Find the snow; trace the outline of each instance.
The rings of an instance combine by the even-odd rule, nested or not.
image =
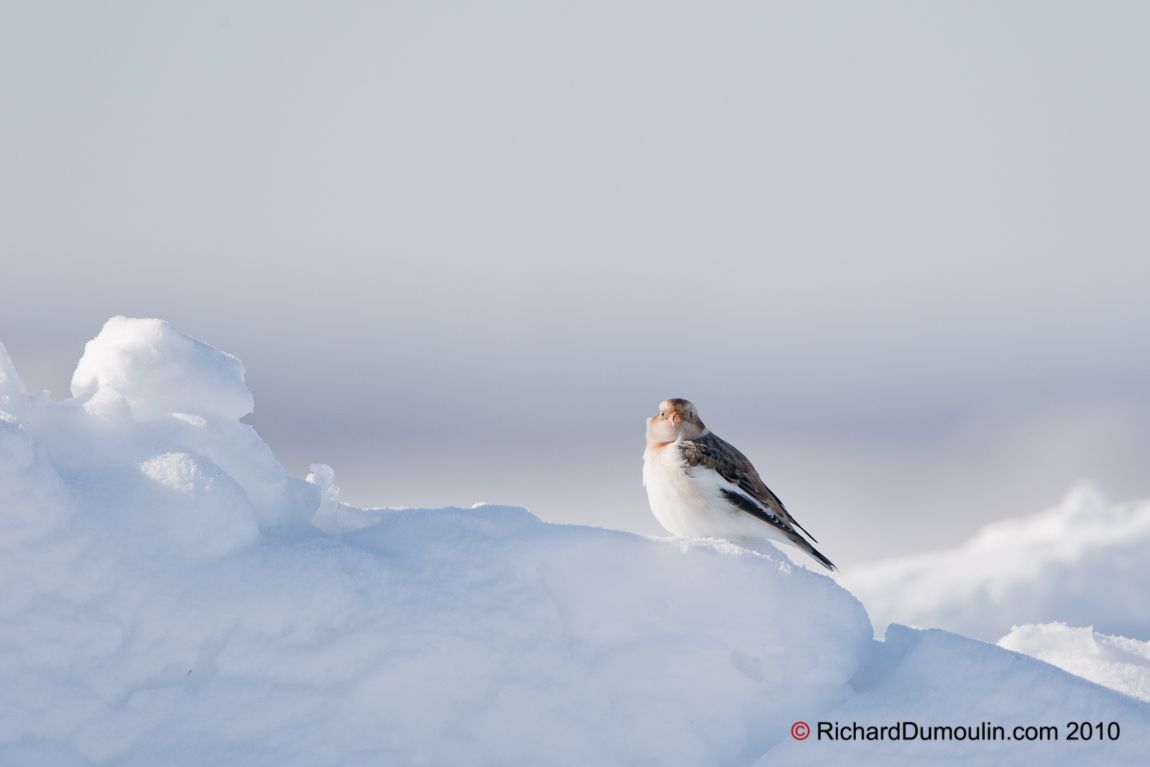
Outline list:
[[[918,630],[895,624],[888,628],[885,642],[876,642],[854,682],[857,693],[820,718],[832,725],[869,728],[915,723],[919,738],[900,740],[867,740],[865,734],[855,740],[816,739],[815,733],[805,741],[784,741],[761,758],[757,766],[846,764],[855,765],[1009,765],[1144,764],[1150,744],[1146,726],[1150,706],[1075,676],[1061,674],[1053,667],[1035,659],[940,630]],[[1069,740],[1074,723],[1118,722],[1117,739]],[[972,739],[971,730],[983,736],[982,724],[1002,727],[1001,737]],[[1057,727],[1058,739],[1037,740],[1039,727]],[[937,731],[938,739],[922,740],[923,727],[934,737],[937,727],[951,727],[949,740],[945,730]],[[956,738],[957,727],[967,728],[962,740]],[[812,732],[817,733],[817,723],[811,723]]]
[[[71,391],[89,413],[121,413],[125,405],[135,419],[161,417],[175,413],[198,414],[182,419],[195,424],[203,424],[202,415],[212,414],[235,420],[252,412],[254,400],[244,383],[244,368],[239,360],[180,333],[163,320],[116,317],[107,322],[98,337],[89,342],[72,378]]]
[[[1150,643],[1123,637],[1109,636],[1093,631],[1092,627],[1077,628],[1057,623],[1017,626],[998,642],[999,646],[1032,656],[1077,675],[1150,703]]]
[[[1026,517],[991,523],[958,549],[884,561],[846,572],[837,580],[863,601],[878,633],[891,622],[940,628],[993,642],[1019,624],[1063,622],[1069,625],[1090,626],[1112,635],[1150,639],[1150,559],[1150,501],[1112,505],[1092,483],[1075,484],[1057,507]]]
[[[773,548],[754,552],[721,542],[650,538],[604,529],[544,523],[522,508],[481,505],[470,509],[356,509],[340,502],[333,469],[317,462],[306,479],[289,477],[253,429],[238,420],[253,407],[240,362],[157,321],[114,318],[84,350],[68,401],[28,394],[0,345],[0,764],[121,765],[591,764],[730,765],[802,763],[827,753],[856,762],[912,763],[940,749],[836,744],[790,738],[794,721],[915,719],[927,723],[1055,723],[1082,717],[1122,722],[1122,739],[1104,744],[1110,763],[1134,763],[1149,746],[1150,706],[1020,654],[948,633],[892,627],[879,643],[861,602],[827,576],[793,565]],[[1043,747],[993,744],[972,753],[1026,764]],[[1062,748],[1042,758],[1068,764],[1080,751]]]

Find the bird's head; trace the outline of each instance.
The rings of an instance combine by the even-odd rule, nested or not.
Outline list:
[[[673,442],[681,437],[691,439],[701,436],[708,430],[699,417],[696,407],[685,399],[676,398],[666,400],[661,403],[657,414],[647,419],[647,428],[646,433],[648,443],[658,444]]]

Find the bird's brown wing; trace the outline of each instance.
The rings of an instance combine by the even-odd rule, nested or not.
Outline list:
[[[699,466],[713,470],[729,482],[736,485],[743,491],[789,524],[799,528],[781,501],[765,484],[752,464],[739,450],[712,433],[708,432],[700,438],[682,441],[681,448],[684,459],[689,467]]]
[[[794,530],[799,529],[817,544],[816,539],[796,522],[777,496],[767,487],[750,461],[736,448],[712,433],[708,432],[697,439],[683,440],[679,446],[688,468],[700,467],[714,471],[763,507],[759,509],[754,508],[754,504],[740,498],[738,493],[724,493],[724,497],[734,506],[759,518],[786,533],[790,539],[833,571],[834,566]]]

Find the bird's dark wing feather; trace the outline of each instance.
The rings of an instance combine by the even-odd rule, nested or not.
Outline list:
[[[723,497],[728,503],[789,535],[795,534],[794,528],[777,516],[762,508],[752,500],[741,493],[725,489],[720,490]]]
[[[735,507],[750,514],[778,529],[799,546],[831,570],[835,569],[834,565],[798,534],[794,528],[798,528],[817,544],[816,539],[797,523],[779,499],[765,484],[749,460],[737,449],[712,433],[708,432],[697,439],[683,440],[680,444],[680,450],[688,469],[698,467],[714,471],[746,494],[726,490],[722,491],[724,498]]]
[[[704,466],[715,471],[760,503],[770,511],[779,515],[789,524],[801,530],[817,544],[817,539],[795,521],[779,498],[767,487],[750,461],[737,449],[713,433],[709,432],[697,439],[685,440],[681,443],[682,453],[689,467]]]

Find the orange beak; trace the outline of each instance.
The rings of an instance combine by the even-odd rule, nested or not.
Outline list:
[[[675,412],[676,413],[672,413],[671,418],[673,424],[677,424],[681,421],[681,417],[679,413]]]

